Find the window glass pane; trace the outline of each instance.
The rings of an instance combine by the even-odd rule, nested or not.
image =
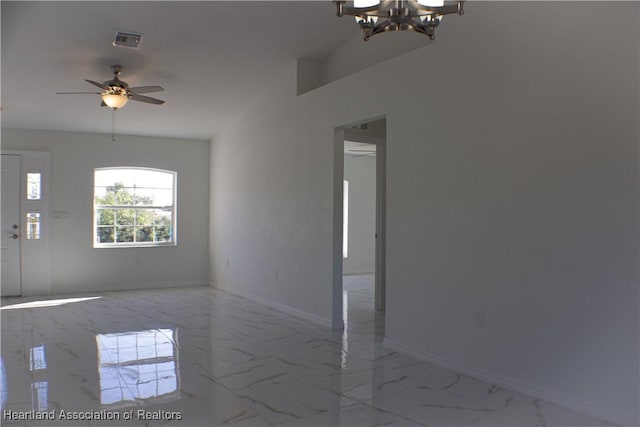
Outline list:
[[[115,210],[111,209],[98,208],[100,209],[96,209],[96,221],[97,225],[114,225],[115,217]]]
[[[136,225],[154,225],[154,220],[155,214],[154,210],[144,209],[137,209],[135,217]]]
[[[123,205],[135,205],[134,190],[133,188],[123,186],[121,182],[117,182],[105,187],[96,187],[95,200],[95,204],[98,206]]]
[[[155,221],[155,241],[160,242],[172,241],[172,216],[171,212],[164,211],[160,210],[156,210]]]
[[[116,227],[116,242],[133,242],[134,240],[134,228],[133,226],[123,227],[120,226]]]
[[[119,225],[135,225],[135,209],[117,209],[116,212],[116,223]]]
[[[158,242],[167,242],[172,241],[172,231],[170,227],[156,227],[155,237],[155,241]]]
[[[173,201],[173,190],[169,189],[158,189],[140,188],[136,188],[135,192],[136,198],[136,204],[146,206],[168,206],[172,205]]]
[[[40,213],[30,212],[26,214],[26,240],[39,240],[41,235],[40,224]]]
[[[156,225],[166,226],[170,226],[172,223],[172,213],[173,212],[164,210],[156,209],[155,212],[154,220]]]
[[[110,226],[106,227],[98,227],[97,230],[97,242],[100,243],[112,243],[114,242],[115,234],[114,227]]]
[[[96,205],[107,204],[105,203],[100,203],[104,197],[105,199],[105,197],[107,193],[107,188],[105,187],[101,187],[95,186],[94,189],[94,197]]]
[[[41,200],[41,173],[27,173],[27,200]]]
[[[137,227],[136,230],[136,241],[139,242],[153,242],[154,240],[154,227]]]
[[[135,168],[115,168],[113,169],[101,169],[95,171],[94,185],[98,187],[105,187],[113,185],[113,183],[118,182],[124,186],[132,188],[135,186],[139,187],[173,189],[174,173],[168,172]]]

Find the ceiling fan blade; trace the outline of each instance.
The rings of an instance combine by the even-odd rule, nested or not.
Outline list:
[[[108,90],[109,88],[107,85],[97,82],[91,80],[85,79],[85,81],[98,87],[104,90]]]
[[[56,94],[101,94],[98,92],[56,92]]]
[[[165,101],[154,98],[136,94],[135,93],[130,96],[131,101],[132,100],[159,105],[162,105]]]
[[[164,88],[160,86],[141,86],[137,87],[133,87],[129,88],[130,92],[136,94],[146,93],[159,92],[164,91]]]

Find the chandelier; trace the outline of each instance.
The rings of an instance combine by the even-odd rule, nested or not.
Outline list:
[[[364,40],[368,40],[371,36],[388,31],[414,31],[429,36],[433,41],[435,29],[441,22],[444,15],[456,13],[462,16],[463,12],[463,0],[445,3],[444,0],[354,0],[353,6],[347,6],[347,1],[341,0],[335,0],[338,18],[344,15],[352,15],[362,29]]]

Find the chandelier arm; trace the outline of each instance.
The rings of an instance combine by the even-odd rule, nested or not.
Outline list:
[[[435,37],[435,32],[433,27],[426,26],[422,24],[418,25],[413,25],[407,30],[422,34],[428,36],[432,41]]]
[[[392,31],[392,28],[391,28],[394,24],[391,20],[387,19],[383,21],[379,21],[375,26],[369,28],[368,37],[369,37],[385,32]]]
[[[369,37],[385,32],[405,31],[409,31],[418,33],[429,36],[431,38],[433,38],[435,33],[434,28],[420,23],[413,22],[403,25],[402,29],[398,28],[397,24],[387,20],[385,25],[377,25],[372,28],[370,26]]]

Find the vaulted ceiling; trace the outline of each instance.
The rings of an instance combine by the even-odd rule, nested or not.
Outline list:
[[[89,79],[101,82],[111,79],[110,64],[122,64],[124,68],[121,78],[132,86],[161,85],[166,91],[151,95],[167,101],[161,106],[130,102],[116,114],[116,133],[210,139],[229,118],[267,84],[275,79],[298,58],[321,59],[329,55],[342,44],[361,35],[352,19],[337,19],[333,5],[327,1],[124,2],[21,2],[1,1],[1,43],[2,127],[110,133],[112,125],[112,111],[106,108],[100,108],[98,95],[55,95],[60,91],[92,91],[96,89],[83,80]],[[117,30],[143,32],[143,38],[138,50],[114,47],[112,41]]]

